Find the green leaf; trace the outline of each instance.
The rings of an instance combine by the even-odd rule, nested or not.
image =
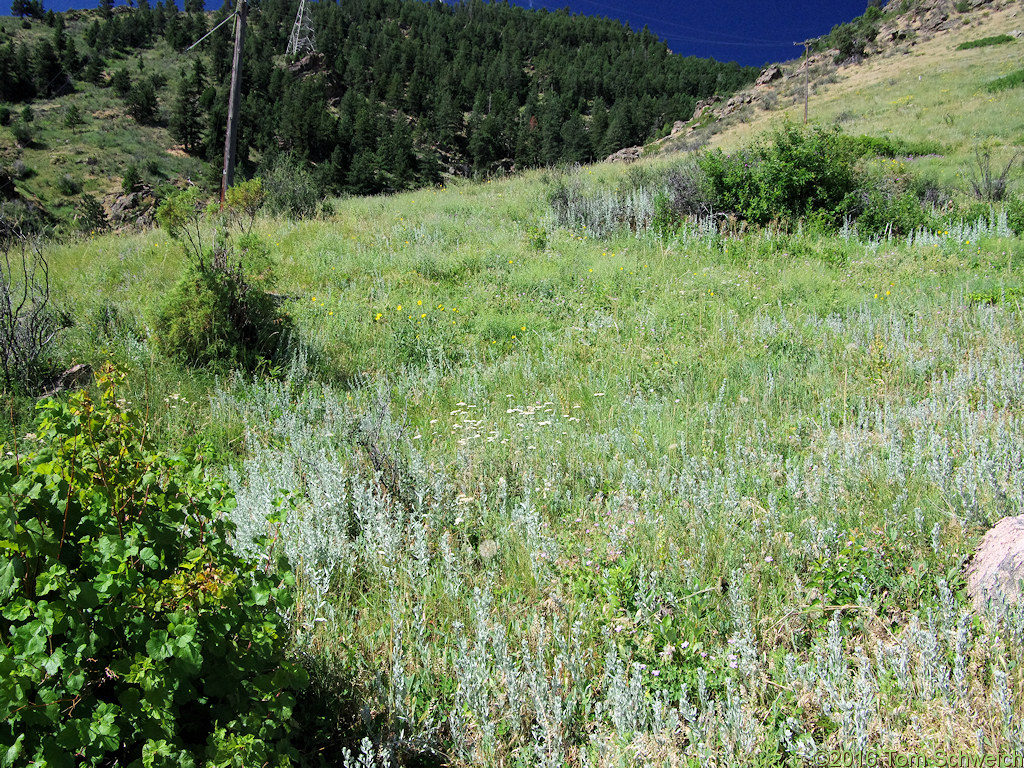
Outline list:
[[[25,733],[19,733],[13,744],[8,747],[0,764],[4,768],[8,768],[18,763],[18,759],[21,755],[23,750],[23,743],[25,739]]]
[[[58,646],[50,656],[46,660],[42,665],[48,675],[53,676],[63,666],[65,658],[65,654],[62,647]]]
[[[159,558],[151,547],[144,547],[139,553],[139,558],[148,568],[155,569],[160,566],[160,560]]]
[[[174,651],[173,646],[169,640],[168,633],[163,630],[157,630],[152,632],[149,639],[146,644],[146,648],[148,656],[155,660],[161,660],[170,657]]]
[[[91,740],[91,746],[100,748],[105,752],[112,752],[118,748],[120,731],[116,723],[117,708],[112,704],[105,702],[101,702],[94,711],[89,730]]]
[[[15,595],[19,581],[16,570],[15,562],[14,558],[4,557],[5,562],[0,563],[0,600],[6,601],[10,599]]]

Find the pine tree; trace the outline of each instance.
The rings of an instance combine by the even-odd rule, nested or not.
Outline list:
[[[412,135],[406,119],[400,115],[393,126],[390,134],[382,143],[380,153],[384,169],[392,179],[392,186],[396,191],[408,188],[415,181],[416,160],[413,148]]]
[[[33,58],[33,68],[36,90],[40,94],[47,96],[62,93],[67,90],[70,84],[62,63],[48,38],[42,38],[35,47]]]
[[[197,58],[191,74],[182,69],[177,87],[175,99],[169,124],[169,129],[173,138],[182,145],[186,152],[195,153],[201,148],[202,128],[202,110],[200,104],[200,98],[205,89],[205,78],[201,60]]]
[[[347,185],[353,193],[366,195],[378,193],[380,189],[377,173],[378,161],[375,153],[366,149],[361,149],[355,154],[347,176]]]
[[[579,163],[585,161],[591,150],[582,117],[578,112],[574,112],[563,124],[560,133],[562,146],[561,155],[561,160],[572,163]]]
[[[602,154],[604,148],[605,136],[608,126],[608,113],[604,100],[599,96],[595,100],[591,110],[591,118],[588,128],[588,134],[591,152],[588,160],[602,159],[607,156]]]
[[[127,112],[140,124],[152,124],[156,119],[158,104],[156,90],[151,79],[145,77],[133,86],[125,99]]]
[[[77,129],[85,123],[80,110],[76,103],[70,103],[65,108],[63,116],[63,123],[65,127],[70,129],[73,134],[77,134]]]
[[[608,156],[632,144],[633,129],[631,115],[633,104],[624,99],[616,102],[610,111],[609,118],[609,125],[607,129],[599,156]]]

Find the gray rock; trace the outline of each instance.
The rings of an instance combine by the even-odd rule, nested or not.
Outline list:
[[[755,85],[758,86],[765,86],[782,77],[782,71],[777,65],[771,65],[763,70],[757,79]]]
[[[643,148],[638,146],[625,148],[614,153],[607,158],[606,162],[612,163],[617,162],[631,163],[637,161],[641,156]]]
[[[967,591],[977,612],[988,612],[993,609],[999,614],[1019,604],[1021,597],[1021,581],[1024,577],[1024,516],[1004,518],[985,534],[967,571]]]

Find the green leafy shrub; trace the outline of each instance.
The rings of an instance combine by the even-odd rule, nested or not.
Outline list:
[[[290,328],[289,320],[280,310],[276,297],[269,292],[274,278],[269,248],[248,230],[263,200],[262,183],[256,179],[229,190],[224,215],[219,222],[211,222],[218,214],[202,210],[199,189],[192,188],[171,195],[158,207],[157,220],[170,236],[181,243],[189,262],[185,274],[169,295],[156,319],[157,344],[163,353],[187,366],[229,365],[254,370],[282,356]],[[203,228],[211,223],[221,226],[219,233],[203,241]],[[234,243],[228,233],[228,226],[240,227],[243,232]],[[214,242],[212,249],[207,249],[204,242]]]
[[[957,46],[955,50],[965,50],[1002,44],[1014,42],[1017,39],[1010,35],[1002,34],[964,42]]]
[[[1010,287],[1006,288],[993,289],[986,291],[968,293],[968,301],[974,304],[997,305],[1001,303],[1017,303],[1024,299],[1024,289],[1017,287]]]
[[[826,211],[840,216],[845,199],[857,186],[852,155],[837,129],[816,127],[808,131],[788,122],[773,133],[767,141],[759,141],[750,148],[731,155],[724,154],[721,150],[703,155],[700,162],[715,210],[734,213],[753,223],[764,224],[774,221],[799,219],[812,211]]]
[[[127,69],[122,67],[114,72],[111,76],[110,81],[110,85],[121,98],[125,98],[128,94],[132,87],[131,78],[130,74]]]
[[[78,195],[82,190],[82,184],[69,173],[64,173],[57,178],[56,185],[57,190],[63,195],[68,196]]]
[[[879,21],[883,15],[882,9],[873,5],[868,7],[863,15],[843,24],[835,25],[829,34],[815,40],[811,46],[811,51],[820,52],[830,49],[836,49],[837,53],[834,57],[834,63],[840,63],[854,57],[863,56],[867,45],[877,37],[879,25]]]
[[[90,232],[103,231],[108,225],[107,216],[101,203],[95,197],[83,193],[77,206],[77,216],[79,228],[83,231]]]
[[[903,192],[890,196],[882,191],[875,190],[868,193],[862,209],[857,219],[857,230],[862,236],[871,237],[886,235],[906,235],[930,224],[930,218],[918,198],[912,192]]]
[[[914,174],[906,164],[899,160],[878,159],[860,164],[858,173],[859,183],[858,191],[847,200],[847,212],[856,219],[858,232],[865,237],[889,235],[903,236],[921,228],[934,226],[933,217],[924,201],[930,196],[935,203],[938,194],[925,180]]]
[[[881,137],[865,135],[858,136],[843,136],[842,140],[854,158],[871,157],[917,157],[936,154],[943,154],[944,148],[937,142],[925,140],[921,141],[910,141],[895,137]]]
[[[289,324],[279,311],[273,296],[254,287],[239,262],[204,269],[190,268],[171,292],[158,315],[156,325],[157,343],[163,353],[187,366],[216,366],[222,364],[255,370],[267,361],[276,359],[283,350]]]
[[[123,194],[130,194],[142,181],[141,175],[136,165],[130,163],[125,169],[122,179],[121,189]]]
[[[0,744],[5,745],[5,765],[94,766],[127,765],[286,765],[294,753],[287,739],[295,691],[304,681],[304,672],[285,657],[287,628],[279,613],[290,605],[290,577],[277,569],[261,570],[235,556],[228,542],[232,529],[223,514],[233,502],[227,486],[204,475],[203,468],[155,451],[146,438],[146,425],[126,405],[117,388],[124,375],[108,367],[100,377],[100,401],[81,390],[65,404],[53,399],[42,402],[35,434],[0,462],[0,544],[6,553],[0,565]]]
[[[30,178],[35,175],[35,171],[28,166],[23,160],[17,159],[11,164],[10,172],[13,177],[18,180],[24,180]]]
[[[318,204],[323,196],[312,175],[298,162],[287,156],[279,156],[264,172],[266,194],[265,205],[271,213],[297,219],[315,216]]]
[[[22,120],[12,124],[12,132],[16,142],[21,147],[27,147],[31,145],[34,139],[34,133],[31,126],[28,122]]]
[[[1014,197],[1007,203],[1006,208],[1007,224],[1016,235],[1021,236],[1024,232],[1024,199],[1018,197]]]

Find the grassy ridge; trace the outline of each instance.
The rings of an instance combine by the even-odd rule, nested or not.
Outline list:
[[[979,142],[991,145],[996,160],[1006,161],[1024,139],[1016,117],[1020,110],[1020,95],[1013,90],[994,95],[986,90],[989,82],[1020,68],[1015,46],[998,45],[951,53],[951,47],[984,36],[1001,34],[1016,28],[1015,5],[1009,4],[970,15],[971,25],[927,39],[918,40],[904,50],[894,49],[892,55],[868,58],[863,64],[841,68],[829,67],[816,78],[810,100],[810,118],[824,125],[839,123],[846,133],[896,137],[910,142],[933,141],[944,146],[943,158],[920,158],[914,162],[916,171],[937,176],[949,184],[955,184]],[[732,150],[746,144],[751,137],[784,120],[803,121],[803,80],[793,79],[793,85],[781,86],[776,106],[771,109],[754,109],[710,139],[712,145]]]

